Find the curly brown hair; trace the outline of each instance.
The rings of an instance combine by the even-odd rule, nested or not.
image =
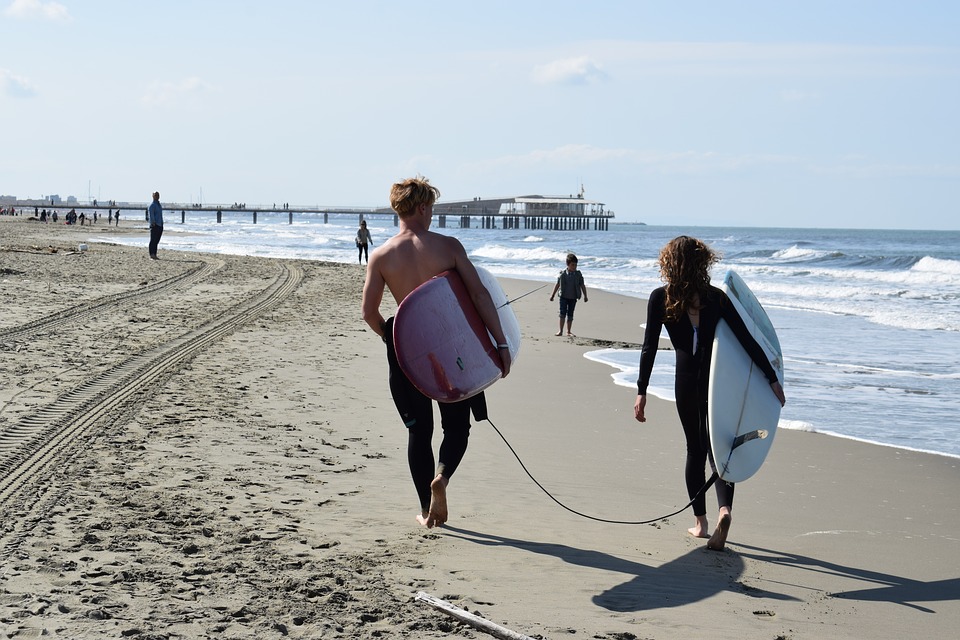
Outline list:
[[[390,191],[390,200],[391,206],[401,218],[406,218],[414,214],[418,206],[422,204],[433,205],[440,196],[439,190],[434,186],[430,184],[428,179],[418,175],[414,178],[410,178],[393,184]]]
[[[665,316],[668,321],[676,321],[689,309],[694,308],[695,300],[703,300],[710,283],[709,271],[712,265],[720,260],[720,256],[707,245],[698,239],[687,236],[679,236],[665,245],[659,255],[660,276],[665,285]]]

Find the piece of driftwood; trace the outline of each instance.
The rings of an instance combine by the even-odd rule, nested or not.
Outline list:
[[[425,602],[444,613],[477,629],[504,640],[535,640],[529,636],[518,633],[489,621],[421,590],[417,595],[415,599]]]

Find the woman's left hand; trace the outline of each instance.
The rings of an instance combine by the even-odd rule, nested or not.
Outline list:
[[[635,405],[635,419],[640,422],[645,422],[646,420],[645,414],[646,396],[645,394],[640,394],[636,396]]]

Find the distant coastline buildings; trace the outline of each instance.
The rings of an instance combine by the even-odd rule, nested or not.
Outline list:
[[[58,194],[53,194],[44,196],[38,199],[30,199],[20,200],[17,196],[11,195],[0,195],[0,204],[26,207],[29,206],[71,206],[79,204],[78,199],[74,196],[68,196],[65,200]]]

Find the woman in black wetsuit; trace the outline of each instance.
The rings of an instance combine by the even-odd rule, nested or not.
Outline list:
[[[754,340],[726,294],[710,284],[709,268],[720,259],[705,243],[691,237],[679,236],[665,245],[659,254],[659,265],[665,286],[655,289],[649,297],[644,339],[641,354],[635,417],[640,423],[645,421],[646,392],[657,351],[661,329],[665,326],[676,354],[675,396],[677,409],[686,440],[685,478],[688,494],[692,500],[705,483],[705,464],[708,459],[712,469],[716,470],[710,447],[706,421],[709,373],[713,340],[720,319],[725,320],[745,349],[770,382],[771,389],[782,405],[785,401],[783,390],[772,367],[758,343]],[[692,502],[696,523],[687,532],[696,537],[709,538],[708,548],[718,550],[724,548],[731,521],[734,485],[718,479],[716,486],[719,509],[718,525],[712,536],[708,532],[705,495],[700,495]]]

